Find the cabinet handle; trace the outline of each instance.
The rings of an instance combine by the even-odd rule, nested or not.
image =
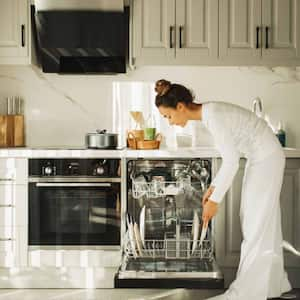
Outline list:
[[[0,241],[12,241],[15,239],[9,238],[0,238]]]
[[[267,25],[265,29],[266,31],[266,41],[265,48],[268,49],[269,47],[269,40],[268,42],[269,38],[269,28]]]
[[[25,26],[23,23],[21,26],[21,41],[22,47],[25,47]]]
[[[256,28],[256,49],[260,48],[259,47],[259,32],[260,28],[258,25]]]
[[[7,204],[9,205],[0,205],[0,208],[10,208],[15,207],[11,204]]]
[[[179,26],[179,48],[182,48],[182,36],[183,26]]]
[[[169,30],[170,38],[170,48],[173,48],[173,34],[174,26],[170,26],[170,32]]]

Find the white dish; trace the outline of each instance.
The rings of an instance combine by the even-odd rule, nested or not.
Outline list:
[[[138,224],[135,221],[133,227],[134,231],[136,244],[139,256],[142,256],[143,254],[143,249],[142,251],[143,246],[140,234],[140,232]]]
[[[198,240],[199,232],[199,226],[200,224],[198,214],[196,210],[194,210],[193,224],[192,229],[193,240],[192,247],[192,254],[194,254],[194,252],[196,249]]]
[[[132,251],[134,258],[137,258],[138,255],[136,249],[135,238],[133,225],[130,219],[129,215],[127,215],[127,222],[129,237],[130,243],[132,250]]]
[[[165,189],[165,194],[168,195],[178,195],[179,191],[179,188],[174,185],[175,184],[172,184],[168,185]]]
[[[140,215],[140,223],[139,221],[140,229],[140,233],[141,241],[144,248],[145,246],[145,208],[146,210],[145,205],[144,205],[141,210]]]
[[[206,236],[206,235],[208,228],[208,224],[206,227],[202,227],[202,228],[200,239],[199,246],[200,248],[202,244]]]

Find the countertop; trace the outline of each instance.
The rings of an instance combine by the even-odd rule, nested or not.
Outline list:
[[[45,158],[49,157],[62,158],[68,157],[69,158],[73,157],[78,158],[84,157],[89,158],[137,158],[141,157],[146,158],[178,158],[182,157],[187,158],[191,157],[192,158],[197,157],[202,158],[209,157],[213,158],[220,157],[219,152],[213,147],[204,147],[168,149],[150,150],[133,150],[129,149],[111,150],[105,150],[83,149],[77,148],[71,149],[67,148],[39,147],[25,147],[21,148],[0,148],[0,157],[5,158]],[[284,152],[287,158],[300,158],[300,149],[292,148],[284,148]]]

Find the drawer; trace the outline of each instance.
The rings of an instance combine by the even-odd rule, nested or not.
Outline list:
[[[15,194],[16,193],[15,186],[17,185],[12,184],[12,182],[9,184],[5,184],[7,185],[1,184],[0,187],[0,207],[3,206],[13,205],[14,204]]]
[[[27,223],[28,207],[28,189],[27,185],[18,185],[11,184],[7,185],[0,185],[0,226],[27,226],[28,222]],[[13,217],[13,220],[10,218]]]
[[[15,241],[11,240],[9,240],[5,241],[0,239],[0,252],[12,252],[14,249],[14,245]]]
[[[26,159],[14,158],[0,158],[0,185],[5,184],[11,183],[16,184],[23,184],[27,183],[28,171],[28,160]]]
[[[15,228],[9,226],[3,227],[5,226],[0,226],[0,240],[13,240],[15,235],[14,236],[14,232]]]
[[[13,252],[4,252],[0,251],[0,267],[4,268],[8,268],[16,266],[15,265],[15,257]]]
[[[13,227],[14,225],[14,213],[15,209],[12,205],[11,207],[0,207],[0,227],[4,228],[9,227]],[[0,231],[0,238],[2,237]]]

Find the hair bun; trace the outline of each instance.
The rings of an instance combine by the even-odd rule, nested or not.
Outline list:
[[[171,82],[164,79],[160,79],[162,80],[158,80],[155,85],[155,91],[156,91],[158,96],[165,96],[163,95],[167,94],[171,87]]]

